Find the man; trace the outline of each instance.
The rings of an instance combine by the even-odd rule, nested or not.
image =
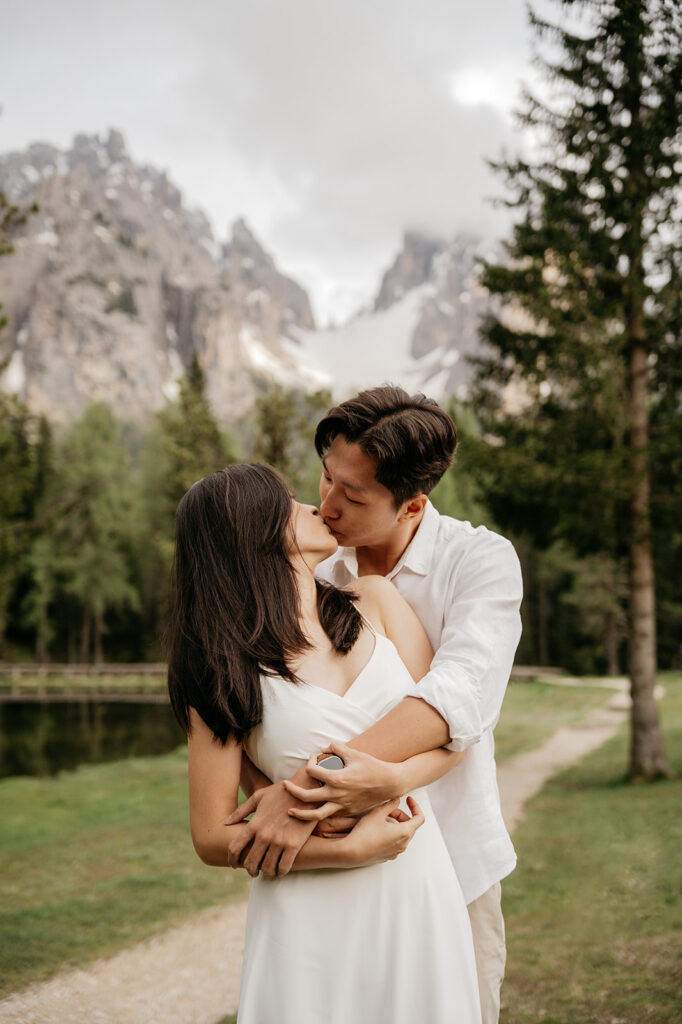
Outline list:
[[[366,391],[335,408],[318,425],[315,442],[324,464],[320,487],[322,516],[340,544],[338,552],[321,566],[321,576],[339,586],[348,586],[358,576],[379,575],[391,580],[417,613],[436,652],[429,672],[414,688],[414,692],[365,733],[341,749],[347,766],[339,772],[315,771],[328,785],[305,794],[318,784],[304,768],[295,774],[293,792],[302,799],[298,803],[284,783],[258,790],[231,821],[256,810],[249,832],[230,854],[252,873],[285,874],[316,823],[332,810],[356,813],[393,795],[367,754],[391,763],[439,746],[468,751],[464,761],[428,789],[432,804],[470,909],[484,1024],[496,1023],[505,962],[504,927],[500,903],[500,882],[515,866],[515,853],[502,819],[495,770],[493,730],[497,722],[520,633],[521,576],[518,560],[510,543],[489,530],[439,515],[427,496],[453,461],[457,435],[451,419],[434,401],[388,386]],[[310,810],[308,801],[325,797],[324,807]]]

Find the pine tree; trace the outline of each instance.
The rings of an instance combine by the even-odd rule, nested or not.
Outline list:
[[[157,420],[157,430],[150,440],[152,447],[157,449],[154,457],[159,460],[158,467],[163,473],[162,490],[170,507],[171,518],[181,497],[196,480],[225,466],[234,460],[229,439],[222,433],[206,398],[204,373],[195,353],[187,375],[180,380],[178,398],[159,413]]]
[[[292,441],[299,428],[299,417],[294,392],[273,384],[266,393],[256,400],[256,439],[254,449],[254,459],[268,464],[279,470],[285,477],[290,477],[294,469],[293,459],[291,449]]]
[[[136,544],[136,563],[142,597],[143,631],[149,639],[148,653],[159,658],[161,638],[168,616],[169,582],[173,553],[176,508],[183,495],[195,481],[234,462],[235,458],[231,438],[219,427],[206,396],[204,373],[195,353],[187,375],[180,380],[178,398],[168,402],[158,415],[145,443],[141,481],[142,507]]]
[[[48,534],[42,533],[37,536],[28,553],[26,560],[27,567],[30,578],[30,588],[22,603],[23,623],[34,628],[36,636],[35,649],[35,657],[38,662],[45,662],[49,660],[49,648],[55,634],[54,620],[51,614],[56,597],[59,571],[59,563],[52,538]]]
[[[44,415],[38,419],[36,439],[32,447],[33,469],[30,500],[27,504],[27,524],[30,543],[25,560],[29,588],[21,604],[21,625],[34,627],[36,634],[35,655],[37,662],[49,661],[49,647],[56,633],[53,614],[57,591],[57,558],[51,534],[55,511],[52,505],[55,481],[54,442],[51,425]]]
[[[488,431],[496,437],[495,459],[503,466],[498,493],[508,487],[512,519],[537,516],[536,541],[544,547],[563,531],[581,555],[603,550],[617,562],[623,545],[629,549],[629,670],[633,703],[629,776],[648,779],[668,774],[654,693],[657,663],[652,541],[651,482],[660,455],[658,441],[679,414],[682,355],[679,308],[682,291],[682,229],[680,207],[682,120],[682,13],[677,0],[561,0],[566,19],[561,26],[530,16],[541,45],[551,44],[552,57],[537,59],[551,90],[546,102],[525,93],[521,122],[534,131],[538,155],[531,159],[506,160],[495,165],[506,180],[516,219],[504,264],[484,263],[483,282],[500,301],[484,332],[494,354],[479,364],[477,399]],[[658,428],[652,445],[650,421]]]
[[[319,499],[320,464],[314,448],[314,436],[316,424],[332,404],[330,393],[326,389],[310,393],[273,384],[257,399],[255,411],[255,438],[252,453],[254,460],[264,462],[278,469],[289,481],[301,500],[316,503]]]
[[[32,489],[34,480],[33,455],[30,436],[31,432],[31,418],[25,407],[15,396],[0,392],[0,478],[2,482],[0,489],[0,656],[3,651],[8,621],[9,606],[14,592],[16,583],[23,569],[23,561],[30,542],[30,520]]]
[[[440,513],[457,519],[469,521],[475,526],[484,525],[493,530],[497,530],[497,525],[484,499],[484,489],[479,480],[480,467],[478,455],[481,448],[480,427],[472,409],[452,399],[446,409],[457,426],[457,448],[455,463],[443,476],[429,498]]]
[[[32,470],[30,444],[30,417],[27,410],[16,397],[0,393],[0,477],[3,483],[0,492],[0,655],[4,647],[9,605],[17,578],[20,574],[28,536],[26,516],[30,500]],[[11,254],[14,250],[12,239],[17,229],[25,223],[29,214],[37,211],[37,204],[23,208],[11,203],[0,189],[0,257]],[[0,300],[0,332],[8,322]],[[0,362],[0,377],[10,363],[8,357]]]
[[[46,645],[49,638],[49,624],[45,623],[46,610],[57,592],[74,602],[81,614],[80,661],[103,661],[103,638],[106,631],[106,617],[109,612],[139,607],[139,596],[130,579],[130,547],[136,515],[131,474],[119,426],[105,403],[94,403],[70,426],[61,440],[55,459],[55,471],[45,497],[51,513],[43,537],[33,547],[30,560],[34,581],[34,593],[29,609],[33,622]]]

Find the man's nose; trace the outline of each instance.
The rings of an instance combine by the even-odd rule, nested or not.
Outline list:
[[[333,499],[332,492],[330,491],[321,502],[320,509],[321,514],[324,519],[337,519],[339,514],[334,504]]]

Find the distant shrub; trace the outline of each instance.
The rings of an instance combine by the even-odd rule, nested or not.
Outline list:
[[[111,313],[115,311],[120,311],[132,317],[138,316],[138,309],[132,288],[129,284],[126,284],[118,295],[112,297],[108,303],[105,310],[106,313]]]
[[[106,282],[103,280],[90,273],[83,273],[68,279],[67,284],[71,286],[83,283],[101,289],[106,289]]]

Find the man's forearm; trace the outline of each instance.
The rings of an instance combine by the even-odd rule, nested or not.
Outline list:
[[[311,836],[297,853],[292,870],[308,870],[318,868],[340,868],[356,866],[357,858],[353,856],[353,850],[347,836],[330,839]],[[201,860],[210,866],[227,867],[240,867],[244,865],[231,863],[229,847],[231,841],[244,831],[245,826],[241,823],[234,825],[226,826],[221,823],[204,836],[194,840],[195,849]]]
[[[369,754],[384,761],[395,762],[403,761],[412,756],[444,746],[450,741],[450,733],[448,724],[438,711],[425,701],[415,697],[406,697],[374,725],[348,743],[349,746]]]

